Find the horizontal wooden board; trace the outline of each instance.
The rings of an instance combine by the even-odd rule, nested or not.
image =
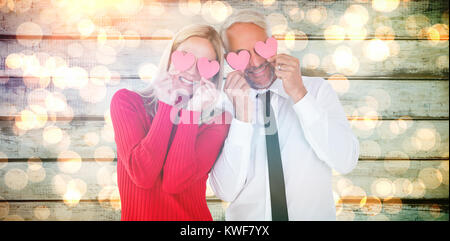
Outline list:
[[[84,160],[78,163],[47,162],[12,162],[5,164],[0,170],[0,197],[9,200],[69,200],[76,199],[86,200],[105,199],[105,194],[109,198],[112,194],[115,199],[119,199],[117,189],[117,181],[116,162],[99,162]],[[448,177],[449,179],[448,161],[415,160],[413,161],[360,161],[355,169],[347,175],[341,175],[337,173],[333,177],[333,190],[337,199],[351,199],[375,196],[382,198],[390,197],[416,199],[448,199],[449,194]],[[208,186],[206,196],[209,200],[217,200],[211,188]],[[74,198],[68,194],[70,190],[78,192],[81,196]]]
[[[35,202],[10,202],[7,204],[0,202],[0,205],[8,206],[8,212],[6,217],[0,217],[0,220],[24,220],[29,221],[33,220],[64,221],[68,220],[79,221],[85,221],[89,220],[96,221],[116,221],[120,220],[120,211],[97,202],[82,202],[74,207],[69,207],[61,202],[52,202],[39,201]],[[376,220],[405,221],[435,221],[439,220],[444,221],[448,221],[448,203],[426,204],[404,204],[400,206],[396,204],[383,203],[381,209],[378,204],[368,205],[362,208],[356,204],[344,205],[337,213],[337,220],[344,221],[372,221]],[[225,214],[226,204],[219,202],[207,202],[214,221],[225,221]]]
[[[400,161],[387,161],[359,161],[358,165],[351,173],[344,175],[336,173],[333,177],[333,191],[342,199],[348,199],[353,197],[376,196],[382,198],[392,197],[400,198],[425,199],[444,198],[448,198],[449,194],[448,185],[448,160],[442,161],[423,160],[415,161],[410,160]]]
[[[42,220],[49,221],[120,221],[120,209],[116,209],[118,204],[120,208],[120,201],[104,202],[98,202],[94,200],[94,201],[81,202],[74,206],[68,206],[63,202],[50,202],[46,201],[28,202],[8,202],[9,210],[8,216],[0,219],[6,220],[10,219],[21,218],[27,221],[31,220],[36,221]],[[221,202],[214,201],[208,202],[208,206],[212,215],[214,220],[224,220],[225,218],[223,209],[223,205]],[[0,202],[0,206],[6,204],[1,202]]]
[[[108,122],[98,121],[74,120],[70,122],[60,121],[53,121],[49,119],[45,124],[45,128],[28,130],[24,133],[16,128],[15,121],[0,120],[0,138],[1,152],[10,159],[37,157],[44,158],[56,158],[64,151],[70,151],[68,156],[75,156],[72,152],[83,158],[113,159],[115,155],[114,129]],[[360,159],[448,159],[449,155],[449,120],[419,120],[415,121],[405,120],[378,120],[352,120],[351,124],[354,132],[360,142]]]
[[[387,119],[394,119],[406,116],[416,119],[448,118],[449,109],[448,105],[449,99],[448,92],[449,82],[438,80],[407,80],[385,79],[375,80],[341,79],[337,78],[329,78],[329,82],[335,89],[343,106],[350,107],[345,109],[348,117],[355,117],[354,109],[366,106],[373,106],[377,112],[378,118]],[[113,94],[118,90],[124,88],[132,90],[138,90],[144,88],[148,83],[139,79],[124,78],[113,83],[104,85],[98,93],[105,93],[93,103],[80,90],[71,88],[61,89],[51,84],[44,90],[36,90],[25,85],[28,81],[21,78],[10,80],[0,85],[0,116],[16,116],[30,104],[41,104],[51,111],[53,108],[48,108],[45,100],[52,97],[54,92],[62,94],[64,106],[70,107],[70,112],[58,111],[54,113],[57,117],[66,118],[72,116],[80,118],[88,117],[95,118],[102,118],[109,108]]]
[[[139,11],[132,11],[130,15],[121,10],[134,10],[133,5],[124,8],[110,4],[82,6],[77,2],[72,5],[50,4],[54,1],[42,0],[29,5],[25,4],[16,6],[16,12],[10,12],[5,4],[2,9],[4,17],[0,19],[0,34],[7,35],[14,35],[18,26],[22,23],[30,21],[39,25],[44,36],[80,36],[78,24],[81,20],[89,18],[96,26],[91,34],[95,36],[99,33],[101,28],[113,28],[127,37],[127,30],[137,31],[142,37],[161,35],[161,30],[176,31],[187,24],[194,23],[201,23],[210,24],[218,28],[228,14],[244,9],[251,9],[260,11],[267,15],[273,26],[282,25],[281,30],[288,29],[300,30],[312,37],[323,37],[324,31],[329,25],[343,25],[341,20],[347,11],[351,13],[359,13],[358,18],[347,17],[349,25],[364,26],[367,30],[367,34],[370,38],[376,35],[376,29],[381,26],[388,26],[393,29],[397,38],[418,38],[415,32],[420,30],[420,27],[426,27],[436,23],[448,23],[448,3],[444,1],[430,1],[426,0],[412,1],[400,1],[399,5],[385,10],[393,10],[388,12],[378,11],[374,9],[382,10],[385,8],[373,7],[370,1],[330,1],[326,0],[316,1],[263,1],[242,1],[234,0],[218,3],[202,1],[204,5],[196,4],[188,6],[181,4],[177,1],[144,1],[142,8],[136,7]],[[409,16],[420,15],[427,18],[418,18],[421,22],[408,20]],[[358,5],[363,10],[357,11],[346,10],[353,5]],[[443,16],[447,10],[447,19]],[[78,9],[75,13],[73,9]]]
[[[434,221],[443,220],[448,221],[448,204],[404,204],[400,206],[395,204],[382,203],[382,207],[377,203],[371,203],[373,204],[361,207],[358,205],[352,204],[343,206],[341,210],[337,212],[337,220],[342,221]]]
[[[223,19],[223,5],[234,11],[246,8],[256,9],[265,13],[276,27],[272,29],[279,40],[279,51],[293,55],[301,60],[303,75],[327,77],[337,73],[346,75],[349,80],[330,80],[338,93],[354,131],[360,142],[360,161],[354,171],[344,176],[334,172],[333,187],[339,220],[448,220],[448,167],[449,163],[448,116],[448,1],[401,1],[395,10],[389,12],[375,11],[372,1],[330,1],[326,0],[306,1],[276,1],[267,7],[260,1],[244,1],[202,2],[202,8],[192,9],[197,13],[184,15],[188,9],[177,1],[168,0],[158,1],[144,0],[141,10],[128,16],[121,11],[133,8],[115,8],[104,15],[105,6],[76,8],[72,6],[55,7],[50,0],[16,2],[15,6],[0,5],[0,220],[120,220],[120,214],[115,169],[117,165],[112,127],[107,115],[112,94],[120,88],[142,89],[151,78],[164,48],[177,30],[190,23],[204,23],[219,27]],[[21,131],[14,127],[14,117],[30,104],[43,104],[44,91],[32,91],[38,82],[50,91],[60,92],[70,108],[49,113],[48,119],[37,130]],[[53,78],[56,86],[41,71],[48,57],[57,57],[72,69],[63,69],[63,79]],[[209,187],[206,198],[214,220],[224,220],[227,204],[217,199]],[[357,19],[362,16],[347,15],[351,25],[363,26],[367,33],[357,37],[357,41],[349,41],[349,35],[357,33],[342,24],[346,12],[351,13],[367,13],[367,24]],[[37,61],[30,57],[22,60],[28,64],[28,71],[10,68],[14,61],[7,63],[6,58],[10,53],[35,54]],[[424,29],[437,24],[445,24],[441,41],[428,41]],[[78,86],[83,81],[73,77],[77,66],[96,81],[97,85],[91,82],[80,90],[68,87]],[[56,136],[43,136],[43,128],[49,125],[58,126],[62,131],[62,139],[57,143],[48,143]],[[328,40],[341,36],[324,33],[331,25],[341,25],[347,33],[345,40],[332,42]],[[27,22],[37,23],[40,28],[37,32],[15,32],[20,25]],[[57,157],[66,150],[66,155],[80,157],[80,162],[58,163]],[[89,27],[89,22],[82,21],[88,18],[95,24],[92,33],[81,37],[79,27]],[[378,37],[385,38],[395,37],[395,41],[377,42],[371,40]],[[374,60],[384,52],[389,50],[390,56],[381,61]],[[112,71],[112,78],[104,85],[94,78],[104,79]],[[285,33],[292,33],[295,40],[282,40]],[[97,38],[107,35],[107,40],[99,45]],[[77,192],[67,192],[68,188],[84,192],[80,197]],[[31,156],[42,158],[42,163],[37,159],[27,162]],[[76,200],[72,207],[64,201]],[[395,199],[382,199],[392,195]]]
[[[431,44],[427,41],[405,40],[390,42],[368,40],[358,41],[344,41],[339,44],[332,44],[326,41],[318,40],[286,40],[279,42],[279,52],[290,54],[298,58],[302,66],[302,74],[309,76],[329,76],[335,73],[340,73],[350,77],[386,77],[390,78],[403,77],[419,77],[448,79],[448,41],[443,44]],[[105,65],[110,72],[117,73],[123,78],[138,76],[150,76],[158,64],[162,51],[170,40],[141,40],[138,47],[129,47],[129,40],[109,40],[99,45],[96,39],[76,40],[44,39],[30,49],[20,44],[15,40],[6,40],[0,41],[1,56],[8,56],[13,53],[23,53],[28,56],[35,54],[36,58],[31,57],[23,58],[25,73],[19,68],[12,69],[8,67],[19,67],[13,63],[6,65],[6,57],[1,58],[0,76],[6,77],[39,76],[64,76],[63,80],[72,81],[66,85],[74,84],[74,74],[68,70],[57,72],[51,70],[46,72],[39,71],[50,57],[59,56],[68,67],[78,67],[83,69],[93,77],[104,77],[102,70],[92,74],[92,69],[99,65]]]

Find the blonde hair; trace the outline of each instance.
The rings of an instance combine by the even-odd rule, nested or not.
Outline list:
[[[213,82],[218,89],[222,87],[223,83],[224,47],[219,34],[212,26],[195,24],[194,25],[190,25],[183,28],[176,33],[164,51],[161,57],[156,75],[149,85],[143,89],[135,91],[142,97],[149,100],[148,104],[144,101],[145,106],[150,107],[150,116],[155,116],[157,109],[157,99],[154,86],[157,83],[164,80],[164,77],[170,66],[170,59],[172,52],[176,50],[182,42],[191,37],[198,37],[206,39],[210,41],[215,51],[220,68],[218,73],[213,78]],[[216,115],[221,113],[222,111],[213,106],[212,107],[203,111],[199,122],[204,123]]]
[[[229,51],[229,47],[228,40],[226,32],[234,23],[252,23],[264,29],[269,37],[270,35],[271,37],[271,32],[269,27],[269,23],[268,23],[264,14],[260,12],[253,10],[245,9],[234,13],[227,18],[222,25],[220,29],[220,34],[226,50]]]

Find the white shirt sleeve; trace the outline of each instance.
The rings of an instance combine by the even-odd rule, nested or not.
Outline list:
[[[293,107],[301,124],[306,139],[320,160],[324,161],[326,164],[340,173],[343,174],[349,173],[356,166],[359,156],[359,142],[353,132],[337,95],[328,82],[322,79],[322,83],[317,92],[317,96],[313,96],[309,91],[299,102],[295,103]]]
[[[217,197],[227,202],[233,201],[237,196],[245,185],[250,161],[251,147],[251,141],[253,130],[252,124],[240,121],[234,118],[231,123],[228,135],[221,153],[214,165],[210,173],[209,179],[212,189]]]

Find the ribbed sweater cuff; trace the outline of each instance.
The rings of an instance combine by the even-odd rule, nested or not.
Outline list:
[[[146,144],[153,144],[152,141],[161,142],[167,141],[163,139],[169,140],[171,131],[173,127],[173,124],[171,120],[171,113],[176,111],[173,106],[167,104],[161,101],[158,101],[158,109],[153,119],[152,124],[149,131],[148,131],[147,135],[143,141]],[[151,138],[156,132],[162,138]]]
[[[177,128],[177,131],[176,138],[180,140],[181,141],[177,143],[182,143],[185,145],[188,143],[195,143],[195,140],[198,132],[199,126],[198,122],[199,123],[201,112],[193,111],[183,109],[181,110],[181,114],[180,116],[181,120]]]

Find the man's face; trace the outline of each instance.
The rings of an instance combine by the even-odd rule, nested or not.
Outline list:
[[[241,50],[247,50],[250,54],[249,64],[245,70],[245,77],[250,86],[255,89],[259,89],[268,88],[272,83],[275,78],[273,66],[264,58],[257,54],[254,50],[255,43],[259,41],[265,41],[268,37],[264,29],[253,23],[242,23],[238,22],[233,24],[226,32],[229,45],[229,51],[234,52],[238,52]]]

